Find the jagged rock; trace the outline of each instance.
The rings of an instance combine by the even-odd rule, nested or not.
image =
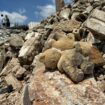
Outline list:
[[[90,13],[93,9],[93,7],[91,5],[86,8],[86,13]]]
[[[11,37],[9,43],[11,44],[9,45],[15,48],[19,48],[23,46],[24,42],[24,41],[21,36],[15,36]]]
[[[35,51],[37,50],[37,46],[39,42],[38,43],[38,38],[37,37],[33,37],[29,39],[24,43],[24,45],[22,47],[19,52],[19,56],[17,57],[19,57],[21,62],[23,63],[28,61],[31,62],[32,61],[34,56],[36,52]]]
[[[50,37],[49,35],[48,40],[53,39],[58,40],[62,38],[67,38],[66,33],[65,35],[65,31],[64,33],[63,31],[59,29],[55,29],[55,31],[54,29],[51,35],[50,33]]]
[[[105,12],[97,9],[94,9],[87,20],[86,21],[84,25],[86,27],[91,30],[91,31],[95,33],[94,35],[98,38],[102,40],[104,40],[105,38],[105,17],[104,19],[105,15]],[[98,14],[98,15],[97,16],[97,14]]]
[[[91,32],[89,32],[87,36],[84,40],[84,41],[89,42],[93,44],[101,42],[99,40],[95,38]]]
[[[28,85],[25,85],[23,88],[21,99],[21,105],[31,105],[30,99],[29,96]]]
[[[26,69],[21,67],[21,66],[19,67],[18,65],[17,68],[17,72],[15,74],[16,78],[17,78],[19,79],[23,77],[26,71]]]
[[[26,70],[22,67],[21,67],[18,59],[16,58],[11,58],[13,59],[9,62],[7,64],[4,68],[0,74],[1,76],[8,75],[8,73],[12,73],[10,72],[15,73],[13,74],[17,77],[20,77],[24,74]]]
[[[25,40],[27,40],[31,38],[32,37],[38,37],[39,33],[37,32],[31,32],[30,34],[29,32],[25,38]]]
[[[23,87],[22,86],[21,82],[18,81],[13,74],[8,74],[5,78],[6,81],[8,85],[12,85],[13,87],[13,89],[19,90]]]
[[[76,18],[79,14],[80,12],[79,11],[75,11],[75,13],[74,11],[71,17],[71,20],[76,20]]]
[[[0,73],[2,71],[5,61],[5,51],[2,49],[1,48],[0,55]]]
[[[30,34],[29,32],[25,38],[25,40],[29,39],[34,36],[35,36],[35,32],[31,32]]]
[[[6,94],[0,95],[0,104],[3,105],[8,105],[8,104],[12,105],[16,104],[14,105],[21,105],[19,99],[20,101],[20,98],[21,94],[16,91],[16,92],[11,93],[10,95],[8,94]]]
[[[57,64],[61,56],[61,51],[55,48],[50,48],[52,49],[49,49],[42,53],[41,58],[40,56],[40,61],[44,63],[46,68],[50,69],[54,69],[53,70],[57,68]]]
[[[80,22],[73,20],[67,20],[69,21],[65,21],[58,23],[56,23],[53,25],[54,29],[60,29],[64,31],[65,32],[73,32],[71,31],[75,28],[79,28],[80,26]]]
[[[69,8],[65,8],[67,9],[63,9],[60,13],[60,17],[65,19],[69,19],[70,18],[71,12]]]
[[[104,105],[105,101],[105,96],[103,92],[99,89],[98,88],[96,81],[95,82],[94,78],[87,79],[78,84],[71,83],[73,82],[65,76],[57,71],[53,72],[43,72],[46,70],[39,68],[41,69],[36,70],[36,71],[29,87],[30,99],[31,97],[34,101],[33,100],[33,105],[53,105],[51,104],[58,105],[77,105],[75,104],[82,105],[86,104],[91,105]]]

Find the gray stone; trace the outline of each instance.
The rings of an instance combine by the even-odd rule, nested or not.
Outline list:
[[[7,64],[4,68],[0,74],[1,76],[5,76],[9,74],[7,73],[12,73],[18,78],[22,76],[23,76],[23,75],[25,72],[26,71],[25,68],[21,67],[18,59],[16,58],[11,58],[13,59],[9,62]]]
[[[31,105],[31,102],[29,96],[28,85],[25,85],[22,92],[21,103],[21,105]]]
[[[11,46],[16,48],[21,47],[23,46],[24,42],[24,41],[21,36],[15,36],[11,37],[9,42]]]
[[[5,63],[5,54],[4,50],[1,50],[0,53],[0,73],[2,71],[4,63]]]
[[[89,13],[92,11],[93,7],[92,6],[88,6],[86,9],[86,12]]]
[[[104,41],[105,37],[105,12],[97,9],[94,9],[90,15],[89,17],[84,24],[84,26],[88,28],[90,30],[95,33],[94,35],[98,38],[101,39],[103,39]]]
[[[28,59],[29,61],[29,57],[33,58],[35,53],[36,48],[35,50],[36,46],[37,43],[38,45],[38,41],[37,37],[31,37],[33,38],[28,39],[24,44],[20,50],[19,52],[19,56],[18,56],[22,61],[26,61]]]
[[[96,39],[92,33],[90,31],[87,36],[84,40],[85,41],[93,44],[98,43],[100,43],[100,40]]]

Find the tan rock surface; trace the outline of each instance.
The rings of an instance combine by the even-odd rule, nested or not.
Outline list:
[[[63,74],[59,73],[58,71],[52,72],[44,72],[43,67],[39,69],[38,69],[35,74],[33,79],[30,85],[30,98],[34,100],[33,103],[33,105],[76,105],[74,104],[83,105],[104,105],[105,101],[105,96],[97,87],[96,81],[92,78],[85,80],[78,84],[75,84]]]

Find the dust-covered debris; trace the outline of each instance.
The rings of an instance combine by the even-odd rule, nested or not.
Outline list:
[[[60,105],[105,105],[105,41],[104,43],[105,37],[105,21],[104,17],[105,13],[105,0],[74,0],[74,2],[62,8],[58,8],[56,13],[44,20],[37,24],[33,24],[29,25],[29,30],[23,30],[14,28],[8,29],[0,29],[0,105]]]

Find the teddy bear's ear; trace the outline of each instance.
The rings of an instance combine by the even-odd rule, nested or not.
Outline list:
[[[43,53],[40,57],[40,61],[43,62],[44,62],[45,58],[45,55]]]

